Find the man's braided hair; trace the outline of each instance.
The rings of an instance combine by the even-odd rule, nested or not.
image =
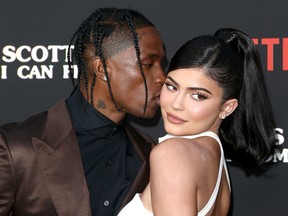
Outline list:
[[[148,92],[146,80],[140,59],[139,39],[137,34],[136,29],[146,27],[155,27],[152,23],[140,13],[136,11],[128,9],[106,8],[101,8],[96,10],[85,20],[82,23],[72,37],[69,45],[67,57],[68,57],[68,63],[71,76],[73,78],[73,72],[72,65],[76,62],[78,69],[78,76],[76,84],[72,78],[74,86],[79,86],[80,81],[84,81],[84,85],[86,90],[86,95],[88,99],[88,91],[90,91],[90,96],[89,101],[93,106],[93,91],[97,76],[93,73],[90,90],[88,87],[88,73],[86,69],[86,63],[83,56],[84,50],[92,45],[95,51],[95,55],[99,57],[102,63],[105,74],[107,78],[107,84],[111,98],[116,108],[120,111],[120,109],[117,105],[113,95],[107,70],[106,59],[133,45],[134,45],[140,71],[144,82],[145,90],[145,97],[144,114],[146,110],[148,97]],[[71,46],[75,45],[72,53]]]

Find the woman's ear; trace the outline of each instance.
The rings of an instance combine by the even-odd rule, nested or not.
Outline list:
[[[101,80],[105,82],[107,81],[107,77],[105,73],[103,64],[100,58],[101,57],[95,57],[93,60],[93,71],[97,77]],[[109,73],[108,66],[106,66],[107,72],[109,77]]]
[[[234,112],[234,111],[238,106],[238,100],[234,98],[235,99],[230,99],[225,102],[222,106],[221,110],[219,114],[219,118],[221,119],[225,119],[228,116]]]

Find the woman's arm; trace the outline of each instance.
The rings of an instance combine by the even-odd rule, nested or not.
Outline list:
[[[150,175],[151,195],[153,212],[155,216],[178,216],[176,215],[186,216],[197,215],[197,196],[199,173],[199,168],[194,169],[193,167],[199,167],[199,155],[191,155],[191,150],[194,151],[191,147],[187,147],[192,143],[187,144],[185,140],[181,139],[170,139],[156,146],[152,151],[150,158],[151,173]]]

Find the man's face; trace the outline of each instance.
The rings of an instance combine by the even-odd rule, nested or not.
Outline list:
[[[165,55],[162,39],[154,27],[144,27],[137,30],[139,41],[140,55],[140,59],[146,79],[148,92],[148,98],[146,111],[144,115],[145,94],[146,96],[143,77],[141,74],[134,45],[131,46],[111,57],[107,59],[107,63],[109,72],[109,77],[113,94],[117,105],[124,112],[139,117],[149,118],[154,116],[159,105],[159,97],[162,85],[165,79],[164,71],[162,66],[162,62]]]

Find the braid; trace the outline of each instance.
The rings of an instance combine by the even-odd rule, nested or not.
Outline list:
[[[94,43],[96,47],[96,50],[98,50],[98,53],[97,53],[100,58],[101,62],[102,62],[105,75],[107,79],[107,82],[109,93],[113,103],[118,111],[122,111],[121,110],[117,105],[115,99],[113,95],[111,86],[110,81],[108,74],[106,62],[101,48],[102,43],[104,35],[104,31],[102,27],[99,27],[95,22],[95,27],[96,25],[98,26],[98,30],[97,28],[94,28],[93,35],[94,33]],[[91,89],[91,92],[93,92],[93,89]],[[93,87],[95,86],[91,86],[91,88]],[[92,98],[92,95],[91,96]]]
[[[94,72],[93,75],[91,76],[93,76],[91,84],[90,93],[90,102],[93,106],[94,105],[93,96],[93,91],[96,81],[97,76],[96,75]]]
[[[90,15],[86,20],[84,20],[73,35],[70,41],[68,48],[68,52],[67,54],[69,71],[73,76],[70,76],[72,79],[73,86],[75,86],[75,82],[73,78],[74,77],[74,70],[72,70],[72,66],[74,62],[73,59],[75,58],[77,61],[79,56],[76,57],[77,54],[81,53],[81,47],[80,50],[78,49],[74,46],[74,51],[73,54],[76,55],[72,57],[72,53],[71,47],[74,42],[77,46],[77,44],[82,46],[80,38],[82,38],[81,34],[87,29],[87,25],[88,21],[92,18],[91,17]],[[78,75],[77,83],[78,85],[80,80],[79,78],[81,74],[81,72],[83,71],[79,70]],[[76,48],[77,51],[75,51]]]
[[[88,75],[86,71],[86,65],[82,55],[85,45],[85,38],[90,36],[89,32],[91,31],[91,23],[97,23],[98,19],[102,18],[101,17],[101,12],[100,10],[96,10],[85,20],[82,23],[73,35],[69,45],[68,54],[67,53],[68,59],[69,70],[72,74],[74,73],[72,69],[73,61],[74,58],[78,67],[78,71],[77,86],[79,86],[82,78],[83,75],[84,77],[84,84],[86,92],[86,96],[88,99],[88,82],[89,80]],[[72,58],[72,60],[70,52],[71,52],[71,46],[74,41],[74,50]],[[75,88],[75,83],[72,75],[71,79],[72,78],[73,85]],[[96,79],[94,82],[92,82],[94,88],[95,83]]]
[[[127,11],[124,15],[127,21],[127,23],[131,32],[133,36],[134,47],[135,47],[137,59],[140,70],[144,83],[145,92],[145,96],[144,113],[146,112],[148,97],[148,91],[146,78],[144,73],[143,68],[141,63],[140,54],[139,42],[135,27],[132,21],[131,22],[132,17],[130,13],[128,12]]]

